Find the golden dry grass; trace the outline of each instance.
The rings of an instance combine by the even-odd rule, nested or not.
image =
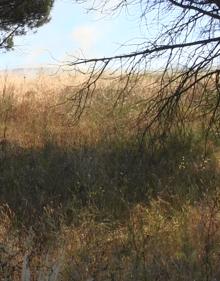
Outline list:
[[[185,140],[179,135],[171,136],[166,145],[157,147],[152,149],[150,145],[141,150],[135,138],[138,129],[133,125],[139,109],[133,106],[133,102],[140,96],[152,94],[152,89],[147,89],[141,84],[136,88],[137,92],[127,98],[124,107],[117,107],[113,110],[115,88],[108,84],[100,84],[95,93],[94,100],[85,110],[80,122],[73,126],[70,105],[65,103],[59,106],[75,89],[72,84],[82,82],[80,77],[72,77],[67,74],[48,76],[42,73],[34,78],[2,74],[0,81],[0,160],[0,206],[0,280],[75,281],[125,281],[148,280],[152,281],[201,280],[211,281],[220,279],[219,263],[220,227],[219,167],[212,152],[218,149],[217,143],[210,139],[209,144],[210,151],[205,159],[202,149],[203,145],[199,132],[189,132]]]

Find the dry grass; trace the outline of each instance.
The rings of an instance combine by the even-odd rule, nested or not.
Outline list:
[[[177,134],[170,137],[165,145],[151,146],[149,142],[141,151],[136,139],[137,129],[133,121],[140,108],[133,105],[139,96],[150,95],[141,83],[134,94],[126,98],[124,107],[117,106],[112,112],[114,101],[114,87],[110,84],[102,84],[97,88],[93,102],[86,109],[79,124],[72,126],[72,112],[68,103],[55,107],[74,91],[73,83],[81,82],[80,78],[67,75],[47,77],[43,73],[34,78],[19,77],[10,75],[1,77],[0,90],[0,189],[0,280],[43,281],[83,281],[176,280],[202,280],[211,281],[220,279],[219,263],[220,227],[219,164],[212,152],[218,151],[217,142],[210,138],[208,155],[204,158],[201,132],[189,130],[184,138]]]
[[[1,254],[1,263],[6,263],[1,274],[2,281],[7,274],[14,280],[97,280],[218,280],[220,276],[219,267],[219,250],[220,234],[219,230],[220,222],[219,198],[216,194],[215,199],[204,200],[194,206],[188,204],[182,205],[180,210],[175,210],[170,203],[160,199],[151,201],[150,206],[138,205],[131,209],[125,223],[103,222],[97,222],[94,214],[88,212],[84,213],[79,226],[70,226],[62,225],[60,231],[55,234],[56,238],[53,243],[41,249],[34,242],[36,238],[31,231],[18,243],[14,236],[9,236],[7,243],[11,243],[11,248]]]

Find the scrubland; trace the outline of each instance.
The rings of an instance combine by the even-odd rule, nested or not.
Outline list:
[[[5,74],[1,76],[0,89],[0,280],[77,281],[130,281],[207,280],[220,280],[220,203],[219,142],[218,135],[210,135],[206,143],[206,154],[204,154],[204,136],[201,125],[189,127],[183,135],[175,131],[165,141],[152,146],[150,140],[141,145],[138,141],[138,126],[133,122],[141,109],[135,101],[141,96],[148,95],[150,90],[143,87],[127,97],[123,105],[114,108],[114,87],[108,84],[99,86],[94,93],[93,99],[84,110],[79,122],[73,122],[73,109],[70,103],[63,102],[76,91],[73,86],[76,78],[69,75],[48,76],[41,74],[34,78],[19,77]]]

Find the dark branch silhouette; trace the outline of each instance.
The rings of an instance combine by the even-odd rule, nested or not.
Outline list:
[[[220,112],[219,103],[219,78],[220,70],[219,66],[220,52],[220,1],[202,0],[127,0],[113,1],[108,0],[104,1],[92,1],[89,11],[95,10],[104,13],[113,14],[119,12],[123,9],[134,9],[140,12],[140,21],[146,20],[146,28],[150,17],[150,19],[157,22],[160,27],[152,40],[146,38],[142,42],[134,43],[134,51],[110,56],[91,58],[75,58],[67,64],[76,70],[86,74],[87,80],[67,99],[72,102],[75,109],[75,118],[78,119],[86,106],[91,100],[96,89],[98,81],[102,79],[112,79],[115,85],[119,82],[118,90],[116,91],[115,104],[121,101],[137,86],[147,79],[148,73],[155,73],[155,81],[153,94],[141,98],[137,103],[142,105],[137,119],[143,138],[151,128],[163,135],[169,133],[174,127],[183,129],[191,120],[197,119],[205,124],[207,131],[212,129],[219,130]],[[77,1],[89,4],[89,0]],[[153,12],[157,11],[157,17],[153,18]]]

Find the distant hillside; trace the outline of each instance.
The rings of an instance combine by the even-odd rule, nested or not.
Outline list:
[[[31,67],[29,68],[17,68],[6,70],[8,69],[2,70],[0,70],[0,74],[8,73],[9,74],[14,74],[24,76],[34,76],[38,75],[42,73],[47,74],[54,74],[58,72],[60,72],[58,67],[37,67],[31,68]]]

